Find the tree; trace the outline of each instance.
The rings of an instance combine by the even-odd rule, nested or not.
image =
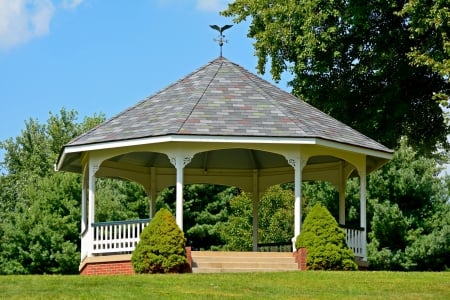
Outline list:
[[[352,250],[347,247],[344,231],[338,225],[336,221],[326,208],[317,203],[311,210],[305,219],[302,230],[296,241],[296,249],[307,248],[308,252],[307,259],[307,267],[311,270],[356,270],[357,266],[354,260],[355,258]]]
[[[230,213],[227,222],[222,223],[219,228],[220,236],[224,243],[223,247],[217,247],[220,249],[232,251],[251,251],[253,247],[252,240],[252,231],[253,233],[252,224],[253,217],[252,210],[252,200],[246,193],[242,192],[234,197],[230,200]]]
[[[133,268],[136,273],[174,273],[185,272],[188,268],[188,263],[185,250],[186,240],[183,233],[177,225],[175,220],[169,210],[162,208],[156,214],[147,227],[145,227],[141,234],[140,239],[132,255],[132,262]]]
[[[87,117],[80,123],[76,122],[77,112],[63,109],[57,114],[50,114],[46,124],[40,124],[37,120],[31,119],[25,123],[25,128],[18,137],[8,139],[0,144],[5,151],[4,168],[6,173],[0,177],[0,274],[33,274],[52,273],[71,274],[78,273],[78,262],[80,247],[79,233],[80,223],[81,175],[54,171],[54,164],[63,145],[105,119],[102,114]],[[108,179],[98,179],[96,221],[106,221],[148,217],[148,202],[143,188],[133,183]]]
[[[54,172],[54,165],[61,150],[62,146],[82,133],[101,122],[106,118],[102,115],[95,115],[92,117],[86,117],[82,123],[76,123],[77,113],[74,111],[68,111],[63,108],[57,115],[51,113],[46,124],[41,124],[36,120],[31,118],[25,123],[25,127],[15,139],[11,138],[4,141],[0,142],[0,147],[5,150],[4,160],[2,164],[8,175],[22,174],[35,174],[42,177]]]
[[[293,207],[294,197],[293,192],[289,185],[284,186],[278,185],[274,185],[267,190],[260,198],[258,214],[258,243],[283,243],[291,240],[294,232],[293,227]],[[221,247],[216,247],[213,249],[222,249],[236,251],[251,251],[253,248],[253,202],[251,196],[243,192],[229,199],[229,212],[228,219],[219,226],[220,237],[224,245]]]
[[[450,248],[449,224],[450,220],[449,189],[449,180],[448,176],[439,175],[442,169],[434,159],[421,157],[407,144],[407,140],[403,139],[392,160],[383,168],[371,174],[368,180],[368,224],[369,240],[368,249],[369,267],[373,269],[394,270],[445,270],[450,264],[445,251]]]
[[[376,270],[403,270],[403,265],[405,258],[403,252],[407,244],[407,236],[410,223],[396,204],[391,204],[388,200],[381,204],[374,201],[371,204],[374,210],[371,225],[372,231],[368,234],[371,241],[368,247],[369,259],[368,259],[370,268]]]
[[[293,226],[294,220],[294,213],[293,209],[294,205],[294,194],[292,190],[288,189],[284,189],[279,185],[274,185],[267,190],[262,196],[259,203],[259,243],[271,243],[290,242],[294,234],[294,230]]]
[[[354,128],[394,149],[402,136],[407,136],[411,144],[422,153],[431,154],[439,147],[447,145],[447,136],[450,130],[445,121],[439,100],[432,98],[437,93],[449,96],[450,86],[443,67],[436,63],[434,70],[424,64],[412,63],[416,47],[422,53],[429,53],[435,44],[437,51],[431,51],[432,58],[448,65],[449,54],[446,39],[448,23],[439,27],[436,34],[428,35],[419,30],[421,37],[426,36],[425,42],[413,35],[424,16],[418,12],[439,10],[440,24],[445,22],[448,12],[443,0],[438,2],[409,0],[364,1],[280,0],[264,1],[236,0],[228,6],[222,15],[234,17],[234,21],[238,23],[251,18],[248,36],[255,39],[254,47],[258,62],[257,70],[264,74],[266,65],[270,61],[272,78],[279,80],[284,71],[291,72],[294,78],[290,82],[294,94]],[[445,52],[439,46],[444,44]]]
[[[60,173],[55,173],[53,167],[59,152],[59,147],[81,133],[79,129],[80,125],[75,122],[76,112],[62,109],[59,115],[51,114],[47,124],[40,124],[37,120],[31,119],[25,123],[25,128],[18,137],[1,142],[0,147],[5,149],[5,156],[2,165],[7,173],[1,176],[1,191],[0,230],[1,234],[0,253],[0,274],[63,273],[78,273],[79,241],[79,206],[81,195],[81,187],[79,175]],[[95,117],[85,119],[96,120],[102,119]]]
[[[435,1],[430,1],[410,0],[404,6],[399,15],[407,19],[409,24],[408,29],[415,44],[408,55],[414,65],[426,66],[439,73],[448,80],[450,77],[450,38],[449,34],[450,30],[450,15],[449,4],[447,0]]]
[[[11,213],[5,212],[0,227],[1,236],[0,241],[0,274],[74,274],[78,273],[79,245],[79,224],[80,214],[79,203],[81,184],[78,176],[73,174],[56,173],[51,176],[34,178],[34,184],[26,184],[22,199],[18,199]]]
[[[411,218],[412,226],[419,227],[423,226],[423,220],[427,219],[433,215],[441,204],[446,202],[448,195],[448,191],[444,178],[439,176],[442,168],[435,159],[422,157],[409,145],[407,139],[403,139],[400,144],[399,149],[394,153],[394,157],[386,166],[370,175],[368,182],[368,198],[380,202],[387,201],[398,206],[400,210],[406,217]]]
[[[438,208],[434,216],[426,221],[427,225],[422,228],[410,232],[408,236],[408,244],[405,250],[405,256],[406,256],[404,264],[408,270],[427,271],[444,271],[450,269],[450,259],[448,255],[450,252],[450,207],[447,203]]]
[[[96,214],[95,218],[97,222],[101,222],[136,219],[144,219],[149,218],[149,203],[147,195],[143,187],[136,183],[118,179],[100,178],[96,180]]]

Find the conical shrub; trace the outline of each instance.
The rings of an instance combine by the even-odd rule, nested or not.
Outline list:
[[[158,211],[148,226],[141,232],[140,240],[135,249],[132,255],[132,263],[135,273],[177,273],[189,271],[189,265],[187,260],[185,247],[186,241],[184,234],[179,228],[171,212],[164,208]]]
[[[346,243],[345,234],[329,211],[321,205],[317,203],[311,210],[304,220],[302,230],[296,241],[296,249],[307,248],[308,252],[307,257],[307,266],[309,270],[356,270],[357,266],[354,260],[355,258],[353,251],[349,249]]]

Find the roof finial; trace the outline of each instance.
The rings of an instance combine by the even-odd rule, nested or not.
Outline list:
[[[224,31],[232,27],[234,25],[225,25],[221,27],[220,27],[217,25],[210,25],[211,28],[218,31],[219,33],[219,35],[217,39],[214,39],[214,41],[218,42],[218,43],[220,47],[220,57],[222,57],[222,47],[225,41],[226,44],[228,41],[224,39],[226,37],[223,34]]]

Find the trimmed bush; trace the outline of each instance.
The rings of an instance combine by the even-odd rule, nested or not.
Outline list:
[[[147,227],[141,232],[140,240],[135,249],[132,255],[132,262],[133,268],[136,273],[177,273],[189,271],[189,265],[187,260],[185,247],[186,241],[184,234],[179,228],[171,213],[167,209],[163,208],[157,212],[155,216]]]
[[[296,248],[299,249],[304,247],[308,249],[307,266],[309,270],[356,270],[357,266],[354,260],[355,259],[353,251],[346,246],[345,232],[339,227],[337,222],[328,210],[320,204],[314,206],[306,217],[300,234],[296,240]]]

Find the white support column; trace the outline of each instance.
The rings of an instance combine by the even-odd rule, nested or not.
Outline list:
[[[82,189],[81,210],[81,234],[82,234],[86,231],[88,227],[87,212],[87,208],[88,188],[88,179],[89,181],[88,168],[85,166],[83,166],[82,177]]]
[[[184,166],[182,165],[177,161],[176,166],[176,222],[181,230],[183,230],[183,205],[184,201],[183,197],[184,177]]]
[[[96,191],[95,182],[95,175],[99,168],[100,163],[97,161],[89,158],[89,172],[88,177],[89,175],[88,184],[88,216],[87,220],[88,222],[87,241],[88,245],[86,246],[88,256],[92,256],[93,250],[93,246],[94,232],[92,224],[95,222],[95,189]]]
[[[345,186],[344,184],[344,188],[340,188],[339,195],[339,224],[341,225],[345,225],[346,223],[346,218],[345,211],[346,207],[345,202]]]
[[[366,209],[366,172],[365,167],[364,165],[364,169],[359,168],[358,173],[360,177],[360,227],[363,228],[362,237],[362,250],[363,260],[366,261],[367,259],[367,230]]]
[[[149,217],[151,220],[154,216],[156,212],[156,169],[155,167],[151,167],[150,174],[150,181],[151,181],[150,185],[150,189],[149,196],[150,196],[149,203]]]
[[[256,252],[258,251],[258,238],[259,216],[258,217],[259,210],[259,174],[258,170],[253,170],[253,223],[253,235],[252,233],[253,241],[253,251]]]
[[[192,155],[178,153],[174,155],[169,155],[170,162],[176,167],[176,222],[180,229],[183,230],[183,193],[184,167],[189,164],[192,158]]]
[[[346,178],[345,178],[343,162],[340,164],[339,173],[339,177],[340,175],[339,182],[339,191],[338,189],[339,197],[339,224],[341,225],[345,225],[346,221],[345,208],[346,210],[345,197],[345,192]]]
[[[82,188],[81,211],[81,250],[80,257],[81,261],[88,256],[89,248],[86,246],[90,245],[88,238],[89,238],[86,233],[89,228],[88,218],[87,211],[88,211],[87,206],[88,191],[89,177],[89,170],[88,166],[84,165],[82,175]]]
[[[294,236],[292,239],[293,247],[293,251],[296,251],[295,243],[296,239],[301,232],[302,216],[301,194],[302,174],[302,170],[304,166],[305,166],[307,162],[307,158],[301,159],[300,153],[299,155],[291,156],[287,157],[288,162],[294,169],[294,178],[295,188],[294,192],[295,196],[294,209]]]

